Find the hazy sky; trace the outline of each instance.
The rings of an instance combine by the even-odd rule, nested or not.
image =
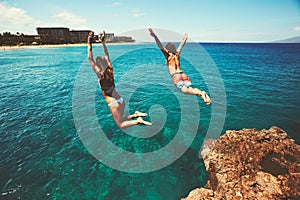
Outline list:
[[[114,1],[100,0],[89,0],[87,1],[79,0],[0,0],[0,33],[8,31],[12,33],[21,32],[27,34],[37,34],[36,27],[66,27],[77,30],[82,29],[89,29],[99,32],[104,29],[108,32],[113,32],[118,35],[125,32],[148,27],[159,28],[171,30],[182,34],[187,32],[192,40],[201,42],[224,41],[262,42],[269,41],[278,40],[291,37],[300,36],[300,0],[187,0],[118,0]]]

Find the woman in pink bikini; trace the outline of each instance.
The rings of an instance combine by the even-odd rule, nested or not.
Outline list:
[[[142,117],[147,116],[147,114],[136,111],[135,114],[123,117],[125,105],[125,103],[123,99],[116,90],[115,88],[113,67],[109,57],[108,51],[105,44],[105,32],[103,31],[102,37],[99,39],[101,40],[105,56],[98,56],[95,62],[93,58],[92,47],[92,41],[94,37],[94,33],[90,31],[88,38],[88,58],[91,65],[98,78],[99,86],[101,87],[103,95],[109,107],[113,117],[117,125],[122,129],[139,124],[150,125],[152,124],[143,120]],[[135,121],[131,119],[137,118]]]
[[[168,71],[171,76],[173,82],[177,88],[181,90],[182,93],[187,94],[195,95],[201,97],[206,104],[207,105],[209,105],[211,101],[210,102],[210,97],[207,95],[205,91],[202,91],[197,88],[193,88],[190,80],[188,76],[181,70],[180,65],[180,58],[179,56],[186,42],[188,36],[189,35],[185,34],[183,39],[177,50],[175,44],[171,43],[169,43],[164,47],[156,35],[150,27],[149,29],[150,34],[155,40],[157,45],[163,53],[166,59],[167,67],[168,67]]]

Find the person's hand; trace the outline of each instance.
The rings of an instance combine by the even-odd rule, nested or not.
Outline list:
[[[88,42],[90,43],[94,37],[94,32],[92,31],[90,31],[88,37]]]
[[[149,30],[151,36],[154,37],[156,36],[152,29],[152,28],[147,29]]]
[[[101,43],[102,42],[105,41],[105,37],[106,37],[105,31],[104,30],[101,37],[100,38]]]
[[[186,32],[184,35],[184,39],[187,39],[188,38],[188,34]]]

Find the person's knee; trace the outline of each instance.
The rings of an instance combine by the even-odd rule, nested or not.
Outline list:
[[[114,116],[114,120],[117,126],[121,128],[124,120],[122,118]]]
[[[122,129],[126,128],[123,123],[119,123],[121,124],[117,124],[120,129]]]

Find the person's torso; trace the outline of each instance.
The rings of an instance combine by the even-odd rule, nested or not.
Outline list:
[[[179,55],[177,55],[172,53],[171,52],[167,58],[167,62],[168,70],[170,74],[171,75],[177,72],[181,72],[180,64],[180,60]]]

